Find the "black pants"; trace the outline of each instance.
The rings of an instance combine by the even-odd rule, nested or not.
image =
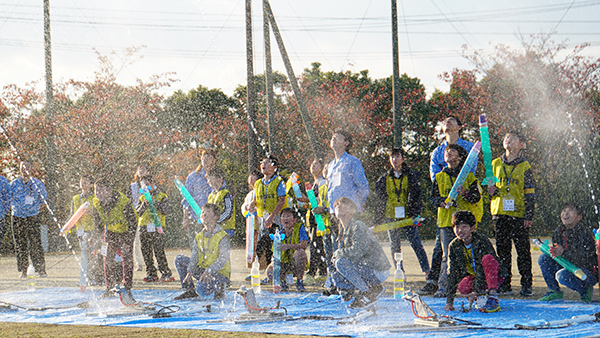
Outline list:
[[[307,274],[313,276],[313,277],[317,275],[317,271],[323,276],[327,276],[327,272],[326,257],[324,248],[323,237],[321,236],[317,236],[318,229],[316,224],[311,224],[310,231],[311,238],[310,249],[310,259],[309,268]],[[313,216],[311,214],[311,221],[313,220]]]
[[[37,273],[45,273],[45,258],[41,240],[40,221],[40,215],[25,217],[19,217],[13,216],[13,223],[12,223],[17,261],[17,267],[19,272],[26,273],[29,265],[29,257]]]
[[[508,274],[502,286],[509,287],[512,275],[511,269],[512,257],[512,241],[514,243],[517,254],[517,265],[519,273],[521,276],[521,286],[532,287],[532,267],[529,234],[529,228],[524,228],[524,219],[501,215],[494,216],[493,225],[495,231],[496,243],[496,249],[499,260],[500,266],[507,268]]]
[[[123,273],[122,276],[124,288],[131,289],[133,282],[133,243],[135,235],[128,232],[122,233],[115,233],[107,230],[105,236],[105,241],[108,245],[107,250],[107,254],[104,258],[104,269],[106,285],[107,288],[113,288],[119,281],[117,269],[122,269]],[[115,262],[115,256],[118,249],[122,255],[123,261],[121,262]]]
[[[148,276],[157,276],[157,271],[154,264],[154,257],[156,257],[158,268],[164,277],[173,275],[168,265],[168,264],[164,249],[163,234],[156,232],[147,232],[147,228],[145,226],[141,226],[138,230],[140,233],[141,250],[146,268],[146,272]]]

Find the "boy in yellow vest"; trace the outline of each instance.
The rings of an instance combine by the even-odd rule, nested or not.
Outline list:
[[[156,257],[157,265],[162,275],[160,282],[170,282],[174,281],[172,274],[167,261],[164,249],[164,229],[166,221],[166,216],[170,211],[170,204],[167,195],[158,189],[152,176],[146,175],[141,178],[140,182],[141,190],[144,191],[149,190],[158,217],[161,224],[160,225],[155,224],[148,202],[143,194],[139,198],[139,202],[136,211],[139,216],[138,225],[140,235],[141,249],[147,275],[143,280],[145,282],[155,282],[159,281],[154,263],[154,257]]]
[[[286,234],[284,238],[281,242],[280,251],[281,249],[281,266],[280,270],[281,290],[286,291],[290,289],[285,275],[291,274],[297,277],[296,287],[297,291],[305,291],[303,280],[304,271],[307,265],[307,256],[305,250],[308,246],[309,239],[304,226],[302,222],[298,222],[294,210],[290,208],[285,208],[280,212],[281,221],[283,228],[282,234]],[[273,264],[271,263],[267,269],[267,276],[271,284],[273,277]]]
[[[436,174],[432,187],[431,201],[433,206],[437,207],[437,221],[443,253],[441,267],[438,282],[438,292],[434,295],[437,297],[446,297],[446,293],[448,250],[450,242],[456,237],[451,223],[452,215],[459,210],[466,210],[470,211],[475,215],[477,220],[480,221],[482,213],[481,194],[481,187],[475,175],[470,171],[463,185],[457,189],[459,193],[456,200],[455,205],[447,207],[445,201],[449,194],[462,168],[467,156],[466,150],[461,146],[454,144],[449,144],[444,151],[444,157],[448,166],[440,172]]]
[[[220,207],[221,211],[218,222],[225,232],[231,237],[233,236],[235,228],[235,205],[232,194],[227,189],[224,184],[225,175],[222,169],[216,167],[209,170],[206,175],[207,181],[212,190],[208,197],[208,203],[215,204]]]
[[[80,286],[83,290],[88,285],[100,285],[104,282],[104,278],[102,270],[102,261],[99,255],[93,255],[94,241],[98,239],[93,236],[94,224],[93,214],[94,184],[94,178],[90,175],[83,175],[80,179],[80,183],[81,193],[73,196],[71,207],[71,214],[75,213],[85,202],[89,202],[90,206],[85,213],[76,224],[77,235],[81,249],[81,254],[80,261],[81,265],[80,274]]]
[[[230,244],[229,237],[218,223],[219,217],[221,213],[220,207],[212,203],[208,203],[203,206],[200,218],[205,229],[196,235],[196,245],[192,251],[191,258],[183,255],[178,255],[175,260],[175,265],[179,275],[184,292],[180,295],[174,298],[174,300],[180,300],[199,297],[199,294],[205,296],[214,294],[214,299],[223,299],[225,296],[224,288],[225,284],[229,282],[231,270],[230,255]],[[197,278],[198,284],[194,290],[193,278]]]
[[[527,297],[533,295],[532,288],[532,266],[530,249],[529,230],[531,226],[535,207],[535,182],[530,163],[519,153],[525,146],[525,141],[522,135],[514,130],[505,135],[503,142],[505,154],[492,161],[494,175],[500,180],[495,186],[488,186],[488,192],[491,197],[491,206],[492,222],[495,230],[496,246],[500,264],[508,270],[509,274],[497,291],[502,294],[512,294],[511,282],[512,242],[514,241],[517,257],[517,265],[521,278],[521,290],[520,295]]]
[[[111,184],[108,179],[100,179],[95,184],[95,198],[93,199],[94,213],[94,221],[96,230],[103,239],[101,251],[104,257],[104,269],[106,285],[106,292],[100,298],[106,298],[115,297],[116,295],[111,289],[118,283],[117,270],[117,263],[114,258],[118,250],[120,251],[123,259],[122,267],[123,271],[123,284],[128,294],[132,298],[130,290],[133,283],[133,243],[137,226],[137,221],[135,211],[130,200],[122,192],[112,189]]]

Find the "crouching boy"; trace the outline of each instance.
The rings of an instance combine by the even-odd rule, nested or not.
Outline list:
[[[390,264],[380,244],[364,223],[355,218],[358,212],[358,208],[352,200],[346,197],[342,197],[334,202],[335,214],[341,225],[340,233],[337,238],[338,242],[338,249],[333,253],[332,262],[335,268],[331,275],[334,286],[344,295],[344,300],[351,300],[355,289],[359,291],[354,300],[350,305],[351,308],[359,308],[374,303],[384,291],[383,283],[389,275]]]
[[[559,283],[564,285],[580,294],[580,300],[587,303],[591,302],[593,294],[593,287],[597,282],[597,273],[598,263],[594,237],[590,229],[582,223],[583,214],[580,205],[569,203],[563,206],[561,213],[561,220],[563,224],[554,231],[552,238],[552,244],[548,247],[552,257],[561,256],[582,270],[588,276],[584,281],[565,269],[549,256],[545,254],[540,255],[538,262],[545,281],[550,291],[538,301],[546,301],[561,300],[565,297],[560,289]]]
[[[231,267],[230,262],[230,242],[227,234],[218,223],[219,218],[221,214],[221,209],[216,204],[206,203],[202,209],[200,219],[205,228],[197,234],[195,239],[196,243],[192,250],[191,257],[179,255],[175,258],[175,265],[179,275],[184,292],[173,299],[178,300],[199,297],[199,295],[206,296],[214,294],[214,299],[221,299],[225,297],[224,287],[230,278]],[[194,290],[193,278],[197,278],[198,284]]]
[[[501,271],[496,253],[489,239],[484,235],[476,231],[476,218],[470,211],[457,211],[452,218],[452,226],[457,237],[449,244],[449,270],[447,282],[447,299],[445,310],[450,311],[454,310],[453,302],[457,288],[460,293],[468,298],[470,308],[479,295],[488,294],[487,298],[483,298],[479,310],[483,312],[495,312],[500,310],[499,302],[496,296],[497,290],[507,273]]]
[[[280,271],[281,283],[281,290],[285,291],[289,290],[288,282],[285,277],[290,274],[297,278],[296,287],[297,291],[305,291],[303,280],[304,273],[307,263],[307,256],[305,250],[308,246],[308,237],[304,225],[300,222],[298,222],[293,210],[290,208],[284,208],[280,214],[280,221],[283,226],[282,232],[285,236],[280,245],[281,255],[281,267]],[[267,278],[272,284],[273,274],[273,262],[267,267]]]

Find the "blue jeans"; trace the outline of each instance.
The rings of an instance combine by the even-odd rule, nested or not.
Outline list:
[[[335,270],[332,275],[333,284],[340,289],[357,289],[362,292],[365,292],[373,285],[381,284],[383,282],[378,278],[374,269],[362,266],[358,266],[352,263],[346,258],[339,258],[335,264]]]
[[[560,291],[559,283],[564,285],[569,288],[582,294],[586,292],[590,287],[597,283],[597,277],[589,271],[585,269],[582,269],[587,276],[586,280],[583,281],[567,270],[546,254],[542,254],[539,258],[538,261],[542,274],[547,285],[550,290],[556,292]]]
[[[431,267],[429,273],[427,277],[427,282],[433,283],[437,285],[440,274],[442,258],[443,254],[442,246],[440,240],[440,228],[436,226],[436,239],[433,250],[432,257]]]
[[[440,275],[438,281],[438,285],[440,290],[445,290],[446,286],[447,279],[448,257],[449,244],[456,236],[453,227],[441,227],[440,230],[440,242],[442,247],[443,253],[441,262]]]
[[[391,254],[394,261],[394,267],[398,263],[395,261],[394,254],[401,252],[401,234],[403,229],[412,248],[416,255],[420,265],[422,271],[426,272],[430,271],[429,263],[426,252],[424,249],[419,236],[418,229],[416,226],[408,226],[408,227],[392,229],[388,230],[388,234],[390,241]]]
[[[228,279],[224,276],[218,273],[213,273],[211,282],[206,283],[199,281],[196,287],[196,291],[199,295],[204,296],[208,295],[213,294],[221,288],[223,284],[227,283]],[[183,289],[193,289],[194,287],[193,282],[185,283],[183,282],[188,272],[188,266],[191,260],[189,256],[179,255],[175,258],[174,264],[179,275],[181,284]],[[199,268],[193,275],[194,278],[199,279],[205,269]]]

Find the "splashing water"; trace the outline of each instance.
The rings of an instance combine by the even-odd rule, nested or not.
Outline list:
[[[586,158],[583,152],[583,149],[578,139],[574,136],[573,139],[577,146],[578,154],[582,160],[582,164],[587,184],[591,194],[592,202],[593,200],[594,211],[597,217],[599,215],[599,211],[598,207],[596,203],[595,191],[593,187],[589,178],[589,174],[585,162]],[[573,121],[572,114],[567,111],[565,113],[569,119],[569,123],[572,134],[575,135],[576,130]],[[598,231],[600,231],[600,219],[599,222],[599,226]]]

